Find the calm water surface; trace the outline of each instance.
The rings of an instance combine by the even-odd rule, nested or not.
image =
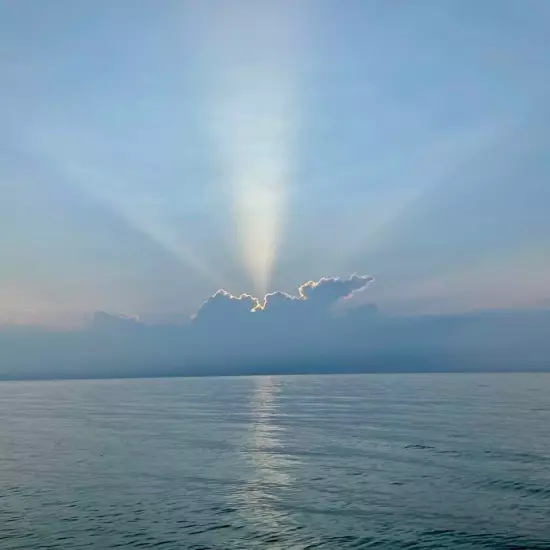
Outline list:
[[[433,375],[386,375],[37,382],[0,383],[0,549],[162,548],[167,549],[345,549],[349,548],[550,549],[550,375]]]

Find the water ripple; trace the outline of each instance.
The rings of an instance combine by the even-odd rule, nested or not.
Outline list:
[[[431,549],[541,550],[550,548],[548,509],[550,498],[550,438],[546,435],[550,419],[548,375],[390,375],[55,382],[0,383],[0,546],[3,550],[145,548],[198,550]]]

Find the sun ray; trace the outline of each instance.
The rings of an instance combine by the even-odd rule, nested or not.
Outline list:
[[[219,159],[221,176],[232,205],[238,249],[244,267],[258,295],[263,295],[269,290],[271,278],[281,242],[282,230],[288,205],[288,189],[290,184],[297,119],[297,73],[295,63],[298,12],[290,3],[272,4],[259,2],[246,4],[246,9],[223,8],[216,21],[223,21],[223,26],[214,26],[208,36],[208,43],[214,50],[209,61],[211,72],[208,112],[214,147]]]

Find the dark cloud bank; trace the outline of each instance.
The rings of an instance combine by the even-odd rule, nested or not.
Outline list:
[[[347,279],[329,278],[307,282],[300,287],[296,296],[278,292],[267,295],[262,303],[250,295],[235,296],[220,290],[204,303],[187,325],[147,325],[134,318],[97,312],[92,323],[85,331],[56,332],[30,327],[7,327],[0,332],[0,379],[250,374],[279,373],[460,371],[491,370],[550,370],[550,310],[494,311],[455,315],[406,317],[386,316],[373,305],[364,305],[372,277],[354,275]]]

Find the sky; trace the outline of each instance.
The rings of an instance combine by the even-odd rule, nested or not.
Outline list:
[[[182,322],[219,289],[260,296],[276,291],[293,292],[305,281],[356,273],[374,278],[366,293],[357,292],[354,299],[375,302],[382,311],[408,314],[458,312],[480,309],[547,307],[550,302],[550,156],[546,153],[550,140],[550,4],[546,0],[348,1],[180,0],[93,0],[6,0],[0,3],[0,323],[74,325],[97,310],[136,316],[148,322]]]

